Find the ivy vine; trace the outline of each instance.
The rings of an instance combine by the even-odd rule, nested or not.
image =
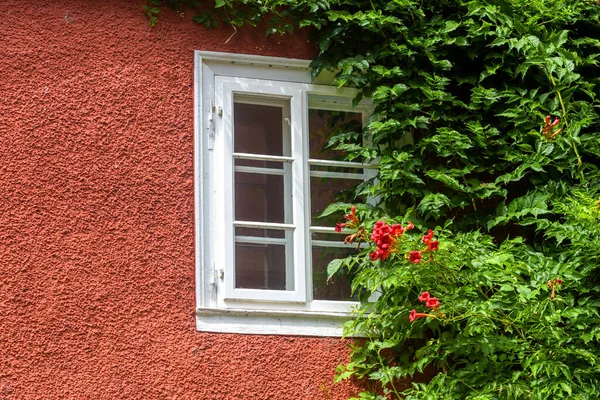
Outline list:
[[[381,166],[377,178],[359,188],[359,194],[378,199],[378,205],[335,203],[323,213],[348,212],[349,226],[372,246],[329,266],[331,275],[341,269],[352,271],[354,288],[364,301],[356,319],[345,325],[347,335],[365,335],[371,340],[353,347],[351,361],[339,369],[338,379],[365,378],[370,389],[358,394],[359,399],[546,399],[550,398],[595,399],[600,397],[600,146],[600,72],[600,4],[589,0],[262,0],[216,0],[216,11],[201,10],[196,21],[210,27],[221,21],[232,25],[267,23],[269,33],[285,34],[299,28],[310,29],[319,52],[312,64],[313,73],[336,71],[335,85],[356,87],[374,102],[375,111],[364,133],[370,136],[371,147],[355,146],[351,133],[334,136],[329,145],[348,152],[350,157],[377,160]],[[389,226],[388,239],[381,241],[383,226]],[[196,2],[169,2],[175,5],[199,6]],[[372,293],[380,293],[375,303],[366,301]],[[436,236],[435,250],[431,244],[428,229]],[[158,12],[149,6],[145,10],[151,18]],[[430,307],[426,296],[437,298]]]

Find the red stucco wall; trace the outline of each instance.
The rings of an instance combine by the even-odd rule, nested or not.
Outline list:
[[[225,51],[310,59],[312,50],[304,36],[264,38],[264,30],[242,29],[226,44],[231,28],[210,31],[192,24],[188,16],[162,11],[158,25],[150,29],[140,7],[143,1],[87,0],[3,0],[0,22],[0,399],[344,399],[356,390],[348,384],[333,385],[334,367],[347,359],[347,344],[338,339],[207,334],[195,331],[193,165],[193,49]]]

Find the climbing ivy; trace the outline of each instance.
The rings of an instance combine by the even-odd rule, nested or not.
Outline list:
[[[351,361],[339,369],[338,379],[365,378],[370,389],[357,395],[361,399],[545,399],[552,398],[591,399],[600,398],[600,171],[600,121],[599,110],[600,4],[589,0],[262,0],[216,0],[216,11],[202,10],[196,20],[211,27],[221,21],[235,25],[265,23],[269,34],[285,34],[299,28],[310,29],[319,52],[312,63],[313,73],[335,71],[335,85],[356,87],[374,103],[374,113],[364,133],[371,139],[369,148],[356,146],[351,133],[334,136],[329,145],[348,152],[351,159],[366,158],[380,164],[379,175],[356,193],[369,196],[377,204],[332,204],[323,214],[348,211],[345,228],[370,245],[349,258],[331,262],[329,274],[345,269],[354,275],[353,288],[364,301],[355,319],[345,325],[346,334],[370,338],[353,347]],[[378,294],[378,301],[368,302],[370,295]]]

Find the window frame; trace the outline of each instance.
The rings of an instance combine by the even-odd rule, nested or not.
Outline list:
[[[344,110],[362,113],[364,125],[371,110],[370,102],[363,101],[356,107],[349,107],[356,94],[355,89],[330,87],[331,76],[321,76],[313,81],[309,71],[310,60],[303,60],[213,52],[195,51],[194,91],[195,149],[194,159],[195,179],[196,287],[196,323],[198,331],[264,334],[284,334],[315,336],[342,336],[342,322],[351,318],[352,308],[358,306],[357,302],[342,301],[312,300],[307,287],[311,278],[308,258],[311,250],[310,227],[310,212],[305,212],[311,201],[306,189],[296,201],[301,208],[294,211],[295,236],[301,247],[294,257],[294,262],[303,262],[303,266],[294,268],[296,291],[293,295],[269,295],[281,291],[265,290],[257,296],[245,290],[235,289],[226,276],[233,274],[233,247],[229,250],[222,246],[231,246],[232,242],[226,241],[218,245],[220,239],[231,237],[233,228],[222,221],[233,221],[232,212],[227,216],[215,193],[231,193],[232,183],[225,176],[233,171],[233,166],[222,175],[213,166],[228,162],[224,160],[234,149],[214,150],[228,141],[219,132],[220,123],[227,130],[224,120],[228,118],[232,126],[232,115],[225,115],[232,107],[225,107],[223,101],[232,101],[233,93],[260,94],[276,96],[284,86],[295,92],[301,110],[309,110],[309,95],[340,99],[340,104],[329,104],[329,110]],[[293,120],[301,125],[292,129],[292,136],[299,135],[302,142],[302,163],[295,163],[301,170],[303,187],[309,187],[308,140],[302,137],[302,132],[308,132],[308,118],[296,116]],[[364,175],[372,174],[371,165],[365,165]],[[224,228],[215,228],[215,221],[219,221]],[[290,93],[286,88],[282,97],[287,97]],[[271,90],[264,82],[271,82]],[[298,189],[296,185],[292,185],[292,190]]]

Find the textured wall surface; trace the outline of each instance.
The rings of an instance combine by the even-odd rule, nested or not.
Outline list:
[[[242,29],[226,44],[232,29],[207,30],[190,22],[190,16],[164,10],[156,27],[149,29],[139,1],[89,0],[3,0],[0,31],[0,399],[344,399],[356,390],[348,384],[333,385],[334,367],[347,359],[348,344],[338,339],[207,334],[195,331],[193,168],[193,49],[308,58],[313,54],[305,36],[264,38],[264,30]]]

